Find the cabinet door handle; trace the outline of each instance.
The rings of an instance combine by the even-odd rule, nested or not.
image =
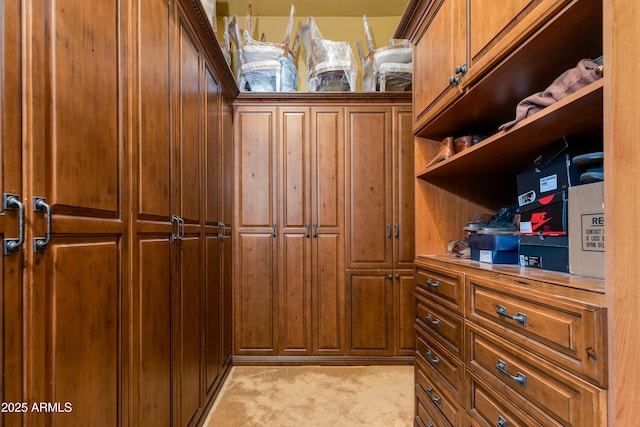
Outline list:
[[[391,224],[387,224],[386,226],[387,230],[387,236],[385,237],[390,238],[392,237],[392,226]]]
[[[33,197],[33,212],[45,212],[47,219],[47,227],[46,236],[43,238],[33,238],[33,251],[37,253],[40,252],[44,252],[44,251],[51,240],[52,228],[52,223],[51,225],[52,218],[51,209],[50,205],[46,203],[46,199],[38,197]]]
[[[510,319],[519,323],[523,326],[526,326],[526,315],[522,313],[518,312],[517,316],[512,316],[508,314],[507,313],[507,308],[501,305],[497,305],[496,308],[496,313],[500,316]]]
[[[428,313],[427,317],[426,315],[426,320],[432,324],[439,328],[440,324],[440,320],[436,318],[430,313]]]
[[[272,237],[275,238],[277,237],[277,224],[273,223],[275,224],[272,224]]]
[[[25,223],[25,213],[24,204],[20,202],[20,198],[18,195],[10,194],[3,194],[3,210],[13,210],[17,209],[19,212],[19,238],[8,238],[3,240],[3,249],[4,255],[17,254],[20,247],[24,242],[25,234],[24,221]]]
[[[310,238],[310,226],[311,228],[310,224],[305,224],[306,234],[305,233],[305,238]]]
[[[177,224],[177,233],[171,233],[171,242],[176,242],[181,240],[182,238],[181,234],[180,221],[180,217],[176,215],[171,215],[171,220],[172,226],[176,224]]]
[[[460,66],[456,66],[455,71],[456,75],[457,74],[465,75],[468,70],[467,64],[466,63]]]
[[[526,387],[526,377],[523,373],[518,372],[516,376],[511,375],[507,370],[507,367],[505,362],[499,359],[497,364],[496,367],[500,372],[507,376],[514,381],[518,383],[523,387]]]
[[[450,85],[454,85],[456,88],[460,83],[460,75],[453,77],[450,77],[449,82]]]
[[[433,353],[431,349],[428,349],[425,354],[426,357],[428,361],[437,366],[440,362],[440,359]]]
[[[439,290],[440,284],[438,280],[434,281],[430,278],[427,278],[426,283],[428,285],[436,290]]]
[[[427,393],[433,402],[439,405],[441,400],[441,398],[440,397],[436,395],[434,398],[432,395],[434,390],[433,389],[431,386],[428,386],[426,390]]]
[[[399,238],[399,224],[396,223],[394,226],[395,228],[395,238]]]
[[[499,415],[498,421],[496,425],[498,426],[496,427],[507,427],[507,421],[504,417],[500,416]]]
[[[318,238],[318,224],[313,224],[313,238]]]

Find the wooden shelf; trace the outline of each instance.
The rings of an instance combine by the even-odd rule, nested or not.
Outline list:
[[[507,131],[500,131],[467,150],[435,165],[418,172],[417,177],[426,180],[436,177],[451,176],[461,177],[470,176],[496,175],[519,172],[531,164],[544,148],[565,136],[601,132],[603,121],[602,105],[603,101],[603,79],[601,79],[523,120]]]

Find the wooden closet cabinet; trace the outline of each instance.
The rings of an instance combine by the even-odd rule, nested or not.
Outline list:
[[[236,109],[236,144],[238,203],[238,236],[236,273],[239,278],[236,288],[236,342],[235,353],[242,362],[244,356],[332,356],[344,354],[343,241],[344,109],[340,107],[274,106],[242,106]]]
[[[416,425],[486,426],[523,425],[605,426],[607,422],[608,352],[604,281],[520,266],[498,266],[446,256],[449,241],[464,238],[463,227],[476,212],[496,212],[500,207],[514,204],[516,197],[516,176],[550,146],[566,137],[590,140],[602,139],[604,78],[596,81],[520,122],[507,131],[498,131],[499,126],[514,119],[516,105],[524,98],[544,89],[557,77],[585,58],[597,58],[603,53],[602,4],[595,0],[517,2],[505,3],[466,1],[469,55],[466,74],[460,76],[460,94],[437,105],[419,92],[414,92],[414,141],[416,189],[416,376],[415,381]],[[438,43],[438,33],[425,32],[444,12],[443,20],[449,21],[451,8],[433,10],[441,1],[420,1],[406,12],[396,36],[412,38],[416,50]],[[435,165],[426,166],[438,152],[443,137],[476,134],[489,135],[482,142]],[[428,69],[431,52],[422,51],[424,61],[414,62],[415,74],[428,78],[418,68]]]
[[[411,129],[411,111],[405,107],[391,106],[347,107],[347,129],[348,135],[346,157],[347,168],[346,197],[346,233],[348,240],[346,245],[348,344],[349,354],[360,356],[405,356],[413,354],[414,343],[411,325],[413,317],[413,283],[414,231],[413,224],[414,212],[413,163]]]
[[[437,116],[499,61],[516,49],[519,43],[528,37],[545,24],[549,18],[569,2],[569,0],[518,0],[505,3],[476,0],[434,0],[421,2],[416,7],[416,13],[422,13],[424,17],[421,23],[415,27],[413,57],[414,65],[414,127],[420,128]]]
[[[230,274],[222,275],[230,244],[221,242],[220,214],[231,184],[222,165],[223,137],[231,121],[222,119],[225,79],[232,78],[216,41],[205,34],[212,34],[199,2],[150,0],[143,4],[127,1],[69,1],[0,2],[2,21],[2,163],[4,202],[0,223],[6,250],[2,262],[2,402],[58,402],[60,411],[32,411],[3,415],[1,425],[129,426],[195,426],[230,368],[230,323],[223,318],[223,304]]]

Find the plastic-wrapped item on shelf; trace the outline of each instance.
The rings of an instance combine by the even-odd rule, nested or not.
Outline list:
[[[357,64],[353,52],[348,42],[327,40],[323,38],[313,18],[311,16],[300,29],[298,33],[307,57],[308,73],[308,91],[356,91]]]
[[[360,40],[356,38],[356,42],[358,50],[360,60],[361,64],[362,76],[362,90],[365,92],[375,92],[377,88],[377,84],[376,75],[373,66],[371,55],[365,55],[361,44]]]
[[[380,91],[390,91],[397,92],[412,91],[412,63],[405,64],[395,63],[383,63],[378,68],[378,74],[377,72],[379,87]]]
[[[216,4],[216,0],[201,0],[202,5],[211,25],[214,32],[217,32],[217,23]]]
[[[279,91],[286,92],[292,91],[296,91],[297,79],[297,70],[293,61],[289,58],[281,57],[283,58],[279,58],[280,66],[280,86]]]

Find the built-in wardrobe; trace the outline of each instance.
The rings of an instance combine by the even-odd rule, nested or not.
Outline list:
[[[3,243],[1,297],[2,426],[184,426],[196,424],[221,385],[232,359],[231,290],[232,99],[238,91],[198,1],[178,0],[100,0],[4,1],[0,2],[2,73],[2,205],[0,227]]]

